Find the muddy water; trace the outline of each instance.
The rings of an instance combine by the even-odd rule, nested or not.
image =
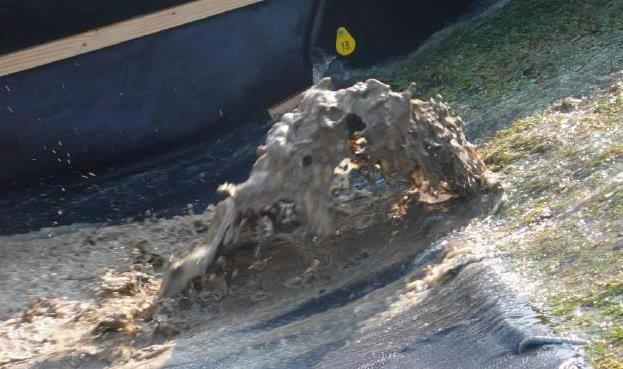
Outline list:
[[[503,256],[483,254],[473,246],[463,257],[448,261],[447,251],[463,247],[452,236],[475,220],[485,217],[499,201],[499,193],[437,206],[412,206],[402,220],[389,218],[384,204],[372,206],[356,218],[341,217],[337,234],[323,241],[306,240],[295,233],[279,233],[260,245],[245,246],[227,255],[227,271],[237,270],[226,288],[213,281],[197,291],[168,302],[167,313],[172,333],[155,335],[144,321],[144,330],[123,336],[117,333],[94,334],[102,322],[124,308],[119,299],[137,305],[154,301],[157,288],[147,288],[133,296],[101,297],[99,278],[108,271],[132,270],[132,249],[138,240],[147,240],[153,253],[178,253],[202,238],[196,224],[209,221],[202,215],[108,227],[70,227],[48,239],[44,233],[2,238],[2,253],[15,250],[15,259],[2,261],[6,278],[0,284],[3,294],[13,302],[11,314],[4,310],[6,321],[0,325],[0,342],[15,354],[4,363],[10,368],[272,368],[538,368],[569,368],[577,352],[569,346],[534,346],[520,349],[520,342],[528,337],[552,334],[529,307],[491,266],[503,263]],[[24,312],[27,300],[49,296],[53,314]],[[117,349],[127,345],[138,353],[153,353],[123,357]],[[157,281],[161,274],[148,268],[145,272]],[[438,274],[434,266],[450,265]]]
[[[496,266],[503,263],[503,256],[482,254],[487,246],[471,248],[464,258],[447,261],[446,252],[463,247],[453,240],[453,234],[490,213],[499,201],[499,193],[435,206],[412,206],[405,218],[393,219],[387,216],[391,198],[353,217],[341,216],[337,234],[325,240],[313,241],[294,233],[280,232],[260,245],[248,245],[226,255],[228,282],[219,284],[219,275],[200,290],[168,302],[165,315],[170,327],[166,335],[149,329],[157,318],[136,318],[141,330],[130,334],[96,333],[99,327],[127,305],[153,304],[161,274],[157,269],[142,269],[154,284],[130,296],[102,297],[101,276],[137,268],[133,255],[137,243],[146,242],[153,253],[164,257],[191,249],[202,240],[209,217],[204,214],[122,225],[76,226],[48,229],[27,235],[5,236],[0,239],[0,252],[11,257],[0,260],[2,270],[0,316],[0,342],[8,353],[0,356],[6,368],[265,368],[428,368],[432,369],[475,368],[572,368],[577,352],[572,346],[555,345],[520,347],[525,338],[552,334],[523,299],[517,296],[512,286],[504,284]],[[201,178],[195,164],[203,157],[190,156],[169,166],[158,166],[140,173],[160,173],[160,191],[175,191],[165,180],[187,168],[191,182]],[[212,174],[230,175],[253,151],[238,147],[229,168]],[[108,182],[128,194],[141,192],[129,184],[141,177]],[[27,307],[29,302],[43,297],[51,307],[42,312]],[[126,347],[135,354],[123,355],[119,348]]]
[[[411,291],[408,283],[423,279],[427,273],[426,265],[440,263],[445,248],[458,246],[450,243],[452,233],[489,210],[496,196],[434,209],[415,208],[403,221],[382,221],[364,230],[337,237],[317,246],[332,253],[330,265],[321,265],[317,271],[318,279],[294,289],[285,287],[283,281],[298,269],[294,260],[289,268],[270,266],[256,277],[265,284],[266,300],[254,304],[239,296],[236,315],[217,310],[203,328],[193,330],[175,340],[175,347],[151,364],[141,363],[138,367],[191,368],[439,368],[554,368],[571,367],[577,352],[566,346],[535,346],[522,350],[519,343],[528,337],[550,335],[550,331],[541,324],[530,307],[508,287],[488,264],[501,262],[498,257],[467,259],[421,291]],[[281,263],[278,253],[272,263]]]
[[[505,284],[499,267],[505,258],[480,244],[464,245],[452,235],[494,211],[502,194],[494,193],[434,206],[412,205],[404,218],[390,218],[390,208],[401,196],[370,202],[362,211],[338,217],[337,233],[324,240],[310,240],[296,230],[279,230],[261,243],[245,245],[224,255],[223,263],[212,270],[185,295],[172,300],[155,301],[162,274],[162,260],[173,254],[182,254],[203,242],[211,214],[202,211],[214,197],[214,186],[226,180],[240,181],[246,174],[266,128],[259,124],[244,131],[236,131],[204,148],[191,149],[142,167],[126,168],[122,176],[87,175],[86,182],[32,190],[30,195],[7,197],[3,202],[0,271],[0,367],[52,369],[61,368],[423,368],[437,369],[464,368],[536,369],[573,368],[577,353],[573,347],[562,345],[542,345],[538,337],[553,335],[511,285]],[[185,213],[188,202],[196,214],[166,219],[155,217],[120,225],[125,217],[144,216],[145,209],[164,216]],[[13,234],[61,224],[70,224],[21,235]],[[147,255],[136,255],[139,248]]]

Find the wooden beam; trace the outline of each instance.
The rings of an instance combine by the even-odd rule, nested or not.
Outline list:
[[[273,122],[277,122],[284,114],[289,112],[296,108],[302,100],[305,92],[308,88],[287,98],[279,102],[268,109],[268,113]]]
[[[264,0],[198,0],[193,2],[134,18],[97,29],[92,30],[26,49],[0,56],[0,77],[26,70],[100,49],[169,29],[229,11],[263,1]]]

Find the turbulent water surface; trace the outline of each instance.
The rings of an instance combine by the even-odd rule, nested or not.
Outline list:
[[[145,242],[161,257],[202,243],[203,212],[209,203],[217,201],[214,190],[221,182],[244,180],[254,160],[256,146],[261,143],[268,128],[263,117],[201,145],[147,163],[114,171],[114,175],[96,172],[77,174],[75,180],[53,185],[43,185],[5,196],[0,201],[0,252],[15,255],[11,260],[0,259],[0,292],[8,298],[0,306],[0,341],[13,352],[4,358],[0,353],[0,366],[20,368],[101,368],[114,366],[132,368],[228,368],[287,369],[294,368],[537,369],[576,368],[582,365],[575,347],[552,337],[553,333],[518,292],[522,285],[508,285],[501,265],[505,258],[475,241],[468,251],[447,256],[464,245],[456,244],[453,235],[496,210],[501,194],[494,193],[436,206],[413,205],[402,219],[389,218],[385,208],[371,208],[364,219],[346,219],[335,235],[320,241],[273,237],[259,248],[243,248],[232,256],[227,269],[238,274],[220,294],[209,291],[178,299],[168,313],[173,332],[134,332],[130,340],[107,331],[92,339],[92,326],[72,331],[84,313],[97,327],[119,308],[99,295],[97,279],[110,269],[132,269],[135,244]],[[58,311],[69,305],[77,317],[49,312],[22,313],[30,301],[43,295],[60,301]],[[165,344],[165,349],[117,363],[118,348],[130,342],[139,348]],[[124,297],[140,304],[154,299],[156,288]],[[64,340],[73,343],[72,350],[50,349],[50,342],[61,344]],[[165,218],[190,213],[185,219],[151,220],[150,214]],[[55,337],[63,330],[71,331],[74,339]],[[329,68],[330,60],[316,71],[323,75]],[[68,318],[57,324],[49,320]],[[123,224],[127,217],[136,221]],[[74,224],[70,227],[46,228]],[[16,234],[40,230],[27,235]]]
[[[402,220],[373,215],[359,226],[342,228],[345,232],[316,243],[296,244],[277,239],[262,247],[260,259],[266,262],[262,267],[252,268],[257,251],[244,249],[237,254],[233,266],[241,271],[230,292],[216,299],[191,297],[178,303],[172,314],[178,319],[178,332],[170,342],[171,347],[160,355],[126,363],[124,367],[203,368],[426,368],[432,369],[471,368],[571,368],[578,352],[570,346],[526,344],[528,338],[552,335],[525,301],[501,281],[500,272],[490,266],[499,264],[504,255],[486,254],[486,247],[454,260],[442,257],[453,246],[452,235],[476,219],[486,216],[500,200],[496,193],[440,206],[413,206]],[[200,171],[194,167],[204,158],[191,154],[170,165],[151,167],[142,174],[106,182],[111,192],[121,188],[129,198],[142,196],[139,187],[125,185],[155,173],[161,178],[173,178],[179,173],[190,173],[187,177],[202,183]],[[107,241],[125,250],[140,238],[158,245],[159,232],[167,232],[165,224],[147,223],[148,231],[129,225],[108,227],[109,239],[90,246],[85,242],[84,250],[101,248]],[[26,363],[16,367],[59,368],[105,368],[109,363],[96,355],[86,356],[77,351],[45,357],[34,365]],[[253,137],[234,146],[226,144],[221,148],[237,154],[218,160],[219,167],[241,168],[253,154]],[[18,243],[24,248],[42,244],[23,236],[4,236],[5,244]],[[75,243],[90,231],[68,229],[68,233],[80,236],[53,235],[51,240],[66,238]],[[174,193],[180,184],[163,180],[158,183],[160,193]],[[182,242],[201,236],[180,237],[174,234],[166,242]],[[224,180],[232,172],[223,169],[223,177],[215,176],[210,183]],[[124,265],[102,255],[99,261]],[[89,195],[73,197],[75,202],[87,201]],[[73,282],[59,281],[51,290]],[[93,253],[81,262],[93,263]],[[61,264],[68,255],[59,250]],[[436,274],[435,268],[445,264],[449,264]],[[204,193],[213,193],[205,183]],[[76,302],[86,297],[75,296]]]
[[[279,273],[272,274],[269,280],[276,284],[266,290],[286,289],[286,293],[258,304],[243,317],[233,316],[213,323],[214,329],[198,332],[179,340],[162,363],[167,368],[428,368],[544,368],[574,367],[577,352],[568,346],[544,346],[539,344],[538,337],[551,335],[550,329],[541,324],[527,303],[515,295],[512,289],[500,281],[501,277],[490,265],[498,262],[497,256],[468,258],[455,265],[423,290],[413,290],[409,282],[426,279],[426,263],[440,263],[439,257],[453,232],[488,210],[497,199],[476,199],[441,210],[416,209],[402,222],[382,222],[362,231],[336,238],[319,247],[331,250],[343,247],[345,255],[335,255],[330,266],[324,266],[319,274],[321,280],[294,290],[284,286]],[[536,337],[535,345],[521,345]],[[342,269],[350,266],[352,271],[345,273]]]

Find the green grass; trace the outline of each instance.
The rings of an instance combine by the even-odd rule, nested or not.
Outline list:
[[[497,132],[482,148],[483,156],[490,167],[502,175],[507,188],[508,198],[499,211],[500,220],[505,221],[507,231],[521,233],[521,242],[502,246],[515,251],[520,259],[537,265],[544,289],[547,313],[561,330],[582,331],[596,340],[586,351],[596,369],[621,369],[620,364],[623,360],[623,262],[623,249],[612,248],[616,241],[623,242],[623,184],[613,178],[623,171],[621,143],[623,139],[623,125],[618,114],[613,114],[619,103],[617,97],[607,93],[601,93],[583,102],[576,111],[564,115],[554,111],[546,111],[517,121],[508,128]],[[543,214],[547,214],[548,226],[543,226]]]
[[[505,6],[476,19],[467,21],[433,37],[426,46],[409,57],[382,68],[354,73],[354,79],[377,78],[401,90],[415,80],[419,96],[443,95],[465,120],[467,137],[482,143],[481,152],[488,166],[499,175],[506,188],[507,198],[496,214],[499,226],[492,231],[499,247],[515,254],[519,269],[527,263],[542,289],[537,299],[544,299],[545,316],[561,331],[578,332],[591,337],[596,341],[586,349],[589,358],[595,369],[623,369],[623,250],[612,246],[617,242],[623,242],[623,184],[612,179],[623,170],[623,79],[610,90],[609,83],[620,78],[614,73],[623,68],[623,0],[512,0]],[[580,102],[577,110],[560,100],[570,97],[590,96]]]
[[[619,46],[623,40],[623,0],[562,1],[514,0],[504,7],[484,17],[461,24],[444,35],[436,36],[424,50],[370,75],[389,83],[396,89],[404,89],[413,81],[417,82],[418,94],[426,96],[443,95],[466,118],[468,136],[483,142],[481,152],[487,164],[500,175],[507,188],[508,199],[500,208],[498,215],[508,236],[521,231],[520,241],[507,242],[508,250],[517,250],[518,260],[527,260],[537,265],[544,290],[547,313],[560,330],[582,331],[596,340],[586,351],[596,369],[623,369],[623,333],[619,327],[623,325],[623,251],[612,250],[611,245],[623,229],[623,186],[608,182],[622,167],[618,165],[623,157],[623,97],[613,92],[603,93],[609,73],[623,68],[623,50]],[[558,113],[554,103],[566,97],[586,93],[595,96],[581,103],[580,110],[567,115]],[[546,227],[542,226],[544,217],[553,223]]]
[[[434,37],[426,47],[406,59],[380,69],[355,74],[354,78],[376,77],[400,90],[405,89],[412,81],[416,81],[418,94],[426,96],[443,95],[445,99],[457,106],[468,124],[466,128],[469,138],[479,140],[487,137],[516,119],[530,115],[563,97],[589,93],[601,76],[614,72],[623,66],[623,4],[623,0],[512,0],[505,6],[485,16],[459,24],[450,31]]]

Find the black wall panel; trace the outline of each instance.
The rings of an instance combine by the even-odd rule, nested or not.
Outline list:
[[[396,0],[374,1],[350,0],[326,0],[324,14],[319,32],[317,44],[325,53],[338,55],[335,51],[335,41],[337,28],[344,25],[357,40],[357,49],[355,53],[345,59],[352,66],[367,66],[391,56],[396,56],[406,54],[414,50],[433,33],[454,22],[458,17],[466,12],[478,0],[422,0],[400,1]]]

